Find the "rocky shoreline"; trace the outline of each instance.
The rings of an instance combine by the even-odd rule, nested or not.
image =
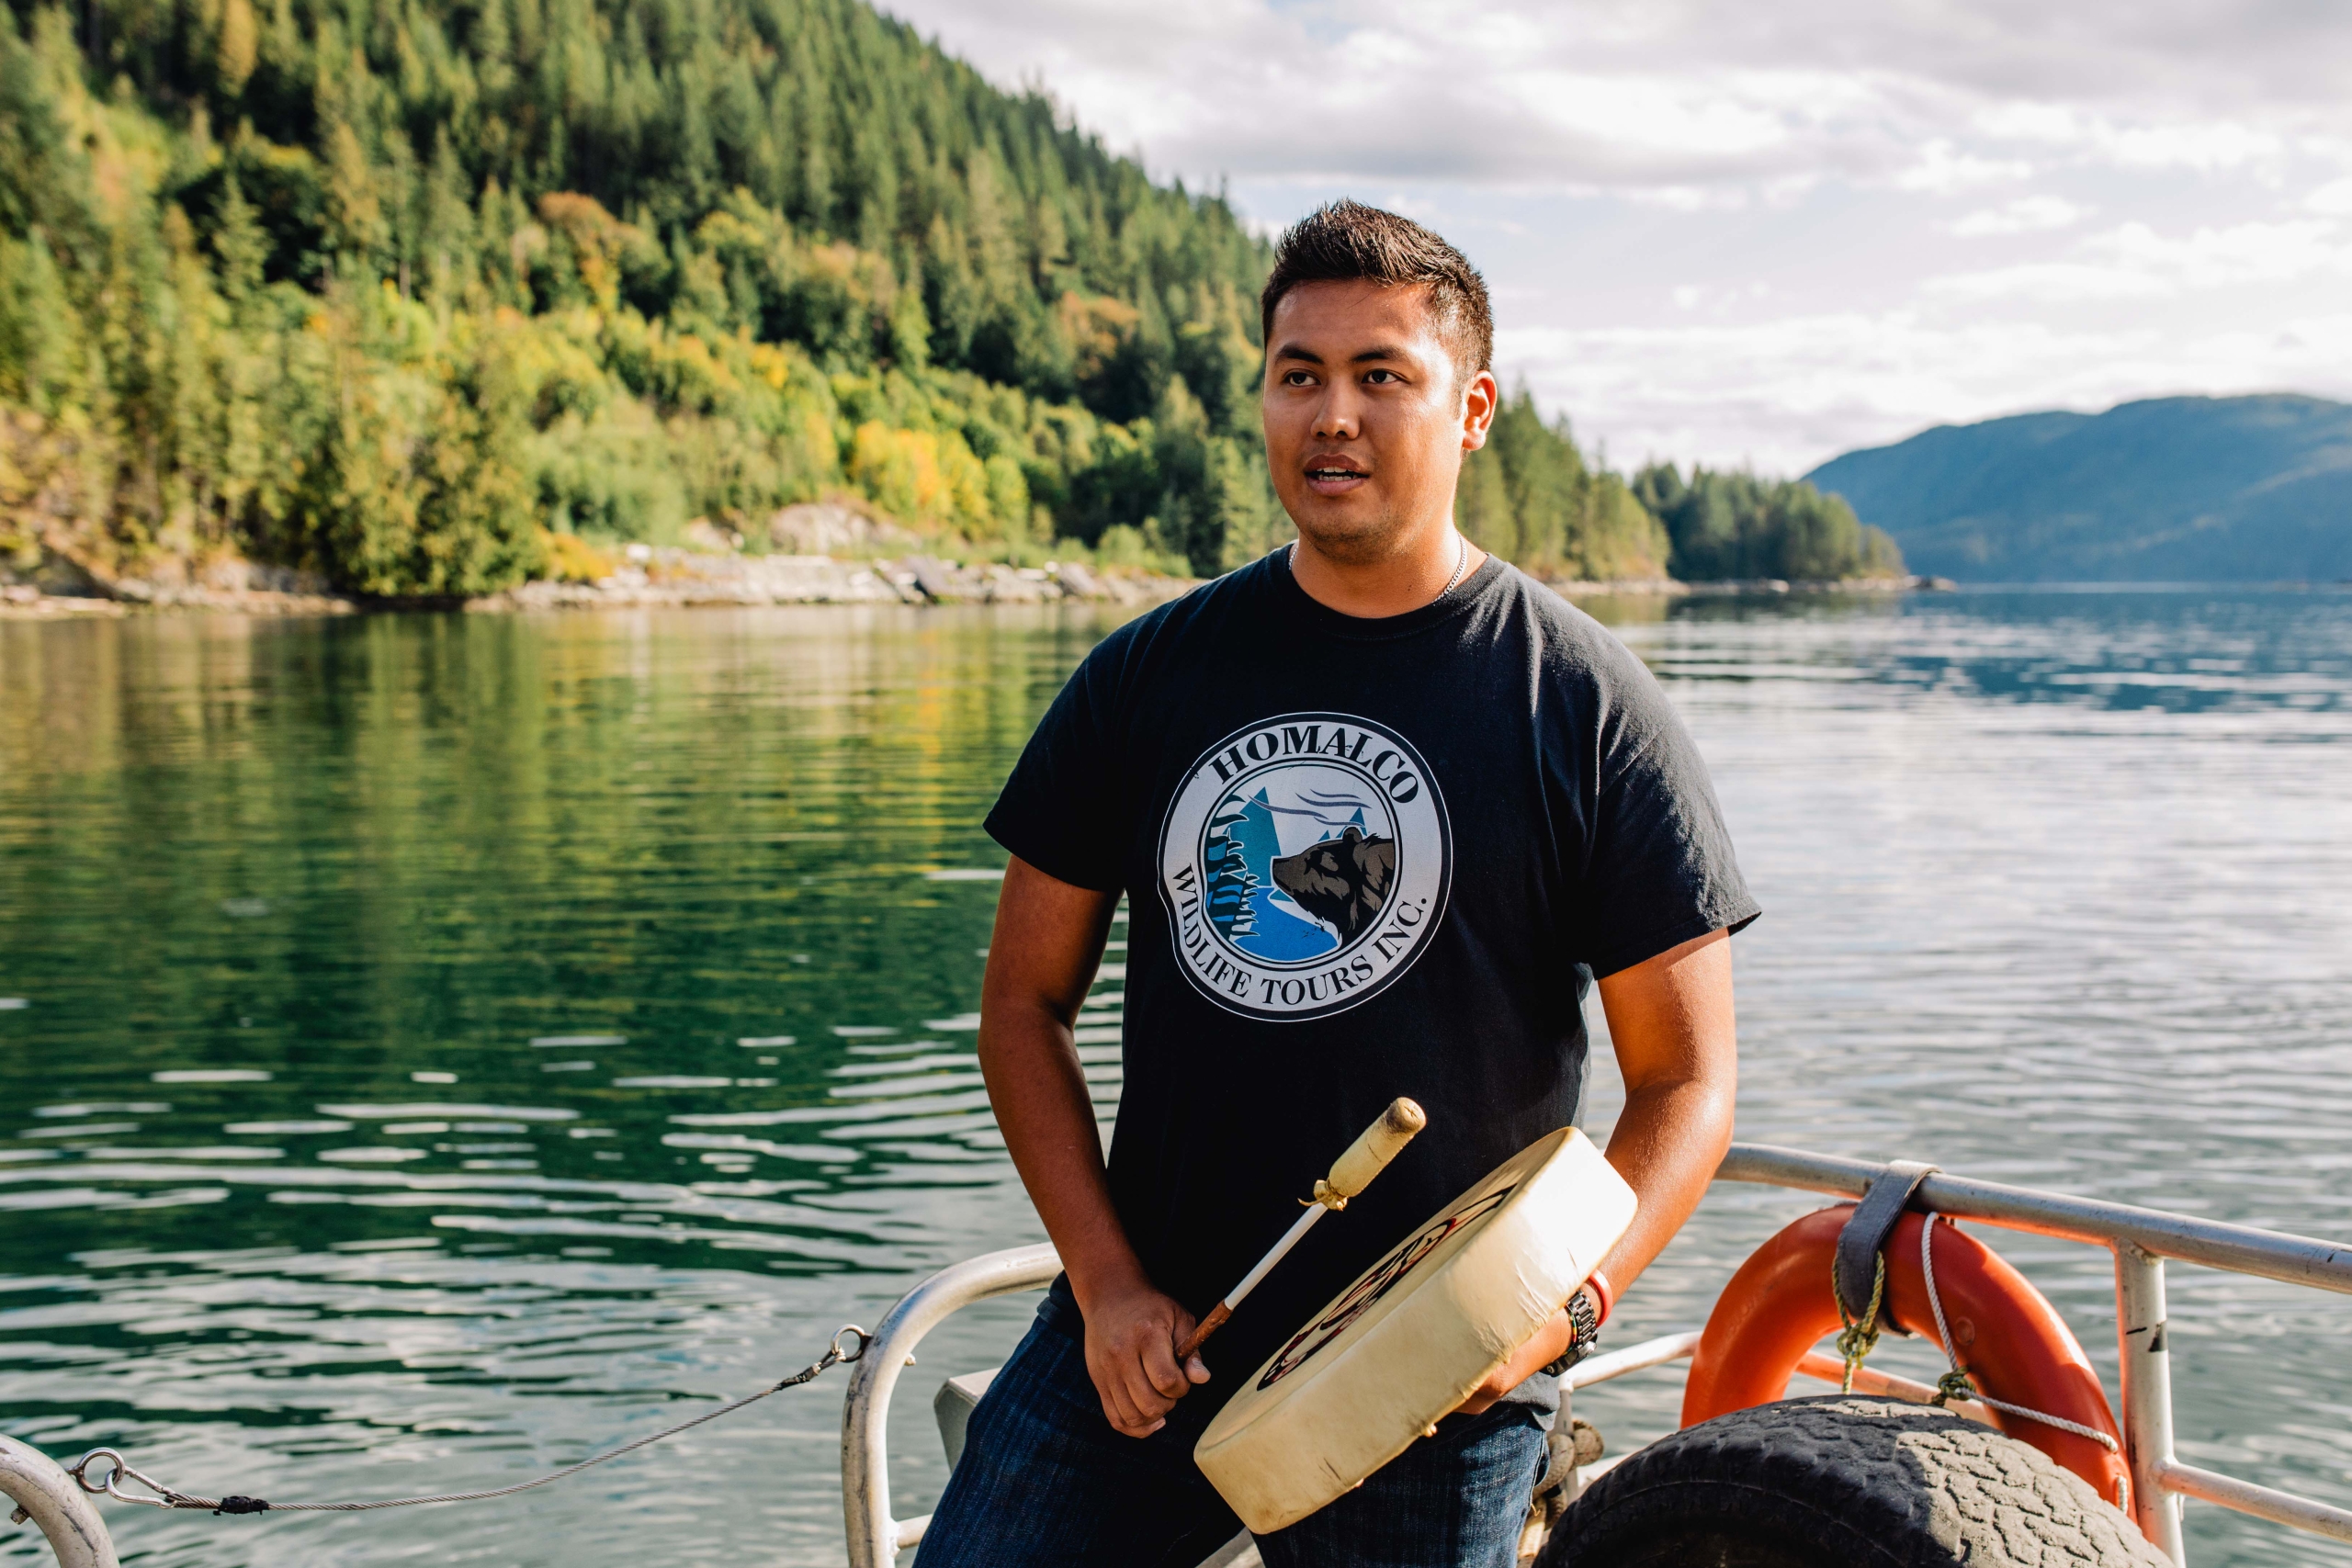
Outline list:
[[[1890,578],[1838,580],[1795,580],[1764,579],[1689,581],[1666,578],[1614,581],[1543,580],[1556,592],[1570,599],[1610,596],[1629,597],[1707,597],[1802,594],[1896,594],[1908,592],[1953,591],[1958,586],[1952,580],[1939,577],[1907,576]]]
[[[1070,562],[1021,570],[999,564],[959,564],[927,556],[855,560],[812,555],[735,556],[639,547],[613,573],[592,581],[537,581],[491,595],[461,600],[378,600],[338,594],[308,575],[268,567],[211,571],[204,581],[167,585],[128,580],[78,592],[51,593],[31,585],[0,586],[0,619],[40,620],[120,616],[137,610],[221,613],[270,616],[338,615],[386,610],[436,609],[493,614],[577,609],[841,604],[1157,604],[1190,590],[1193,581],[1157,574],[1096,570]]]
[[[1088,603],[1144,605],[1174,597],[1194,586],[1190,579],[1092,570],[1075,563],[1052,562],[1042,568],[1018,568],[994,563],[959,564],[928,555],[855,560],[820,555],[718,555],[636,547],[623,568],[593,582],[537,581],[465,604],[469,611],[487,612],[579,608],[872,604],[922,604]]]
[[[314,616],[425,608],[494,614],[584,609],[859,604],[1044,604],[1073,602],[1136,606],[1162,603],[1195,587],[1195,581],[1149,573],[1121,573],[1056,562],[1042,568],[951,562],[929,555],[850,560],[820,555],[741,556],[637,547],[625,566],[594,581],[533,581],[505,592],[469,600],[427,601],[372,600],[337,594],[302,574],[267,567],[209,574],[207,582],[166,586],[129,580],[111,584],[112,592],[50,593],[31,585],[0,586],[0,619],[41,620],[120,616],[137,610],[223,613],[262,616]],[[1832,582],[1759,581],[1692,583],[1666,579],[1611,581],[1560,581],[1549,584],[1566,597],[1673,597],[1752,594],[1887,593],[1951,590],[1949,579],[1912,578]]]
[[[1197,584],[1197,580],[1056,559],[1038,567],[952,560],[934,553],[936,546],[861,503],[834,500],[783,507],[754,530],[761,542],[749,552],[743,535],[698,517],[684,527],[683,547],[629,544],[607,554],[569,536],[550,536],[557,575],[477,598],[374,599],[339,593],[314,573],[228,558],[198,564],[168,559],[144,575],[108,576],[59,556],[49,562],[55,577],[10,584],[0,572],[0,620],[121,615],[135,609],[223,613],[259,616],[311,616],[422,608],[490,614],[586,609],[854,604],[921,605],[1094,604],[1140,607],[1175,598]],[[1810,593],[1890,593],[1951,588],[1949,580],[1911,577],[1834,582],[1747,581],[1701,583],[1661,578],[1611,581],[1549,581],[1568,598]]]

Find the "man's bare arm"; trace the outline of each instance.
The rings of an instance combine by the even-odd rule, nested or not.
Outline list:
[[[1113,1427],[1138,1438],[1159,1428],[1179,1397],[1209,1374],[1198,1357],[1180,1368],[1173,1348],[1194,1324],[1192,1315],[1151,1283],[1125,1235],[1113,1205],[1092,1105],[1076,1051],[1071,1025],[1095,973],[1117,897],[1065,884],[1015,857],[1007,864],[983,987],[978,1054],[992,1106],[1016,1168],[1060,1256],[1086,1323],[1085,1350],[1089,1371]]]
[[[1625,1089],[1626,1100],[1607,1147],[1607,1157],[1640,1198],[1634,1224],[1600,1263],[1600,1270],[1620,1293],[1663,1250],[1697,1206],[1730,1143],[1736,1086],[1736,1052],[1731,948],[1727,931],[1716,931],[1598,982]],[[1566,1350],[1575,1332],[1564,1312],[1461,1406],[1466,1413],[1480,1410]]]

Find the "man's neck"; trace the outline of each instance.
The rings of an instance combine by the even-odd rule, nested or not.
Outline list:
[[[1290,556],[1290,568],[1300,588],[1319,603],[1341,614],[1361,618],[1382,618],[1406,614],[1432,603],[1475,572],[1487,557],[1449,525],[1429,532],[1405,549],[1367,561],[1339,558],[1318,548],[1312,538],[1302,532]]]

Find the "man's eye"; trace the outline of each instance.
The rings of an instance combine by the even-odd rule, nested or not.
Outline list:
[[[1306,372],[1300,370],[1294,370],[1285,374],[1283,378],[1283,384],[1292,387],[1303,387],[1312,384],[1312,377]]]
[[[1399,378],[1395,372],[1385,369],[1374,369],[1365,375],[1364,379],[1368,384],[1382,385],[1396,382]]]

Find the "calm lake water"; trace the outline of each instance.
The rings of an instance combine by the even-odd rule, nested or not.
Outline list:
[[[1000,854],[978,824],[1058,681],[1114,620],[1095,612],[816,609],[277,622],[194,616],[0,627],[0,1424],[62,1458],[107,1443],[183,1490],[326,1500],[495,1485],[590,1454],[773,1380],[944,1262],[1040,1235],[994,1134],[970,1046]],[[1766,918],[1739,942],[1744,1137],[1947,1168],[2337,1238],[2352,1225],[2352,593],[1979,592],[1897,601],[1594,604],[1665,681],[1703,744]],[[434,1563],[839,1562],[838,1375],[609,1468],[506,1502],[362,1518],[107,1513],[127,1562],[223,1568]],[[2352,1301],[2175,1266],[2172,1294],[2181,1451],[2193,1461],[2352,1505]],[[1814,1200],[1726,1185],[1624,1305],[1613,1341],[1697,1324],[1736,1259]],[[973,1312],[930,1340],[894,1414],[901,1514],[927,1507],[944,1474],[926,1406],[941,1376],[995,1364],[1027,1316],[1025,1299]],[[2058,1302],[2112,1380],[2113,1309],[2104,1253],[1985,1232]],[[2352,1564],[2352,1550],[2192,1506],[2199,1564]],[[1619,1382],[1579,1402],[1619,1450],[1671,1426],[1680,1381],[1669,1372]],[[1105,1118],[1116,1110],[1120,926],[1083,1034]],[[48,1562],[35,1536],[0,1527],[0,1563]],[[1602,1064],[1588,1122],[1605,1129],[1618,1093]],[[1885,1365],[1930,1371],[1918,1345],[1889,1344]]]

